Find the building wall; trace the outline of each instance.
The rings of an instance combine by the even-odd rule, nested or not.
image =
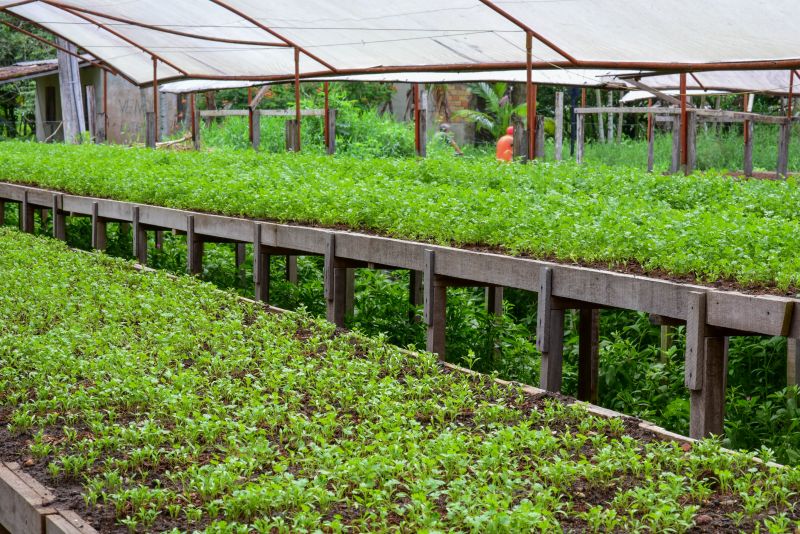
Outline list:
[[[446,87],[446,98],[449,117],[446,116],[444,109],[436,105],[436,99],[431,89],[428,90],[428,135],[429,139],[437,132],[440,124],[446,122],[450,125],[456,141],[460,145],[474,143],[475,133],[474,125],[455,115],[457,111],[471,108],[474,104],[474,98],[466,84],[443,84],[438,87]],[[396,83],[395,92],[392,99],[392,108],[396,119],[400,121],[408,121],[413,120],[413,105],[409,99],[408,95],[413,85],[406,83]]]
[[[107,142],[121,144],[145,143],[145,122],[146,112],[153,110],[153,100],[152,89],[141,89],[120,77],[108,74],[108,121]],[[37,79],[36,96],[37,140],[44,141],[50,131],[44,121],[47,87],[55,88],[56,102],[56,121],[62,121],[58,74]],[[159,94],[160,128],[162,139],[181,130],[182,126],[177,119],[178,95]],[[103,109],[103,71],[94,67],[86,67],[81,70],[81,80],[84,91],[84,104],[86,104],[86,86],[91,85],[95,86],[95,111],[100,114]],[[54,140],[63,140],[63,136],[56,136]]]

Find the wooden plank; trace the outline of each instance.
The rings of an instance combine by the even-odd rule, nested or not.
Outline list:
[[[592,107],[576,108],[575,111],[579,116],[583,115],[604,113],[629,114],[643,114],[656,113],[660,115],[676,115],[680,113],[679,109],[667,107],[648,106],[644,107],[627,107],[623,106],[615,107],[609,107],[601,106],[599,107]]]
[[[296,120],[287,120],[285,123],[285,147],[286,151],[293,152],[298,152],[297,141],[297,131],[298,125]]]
[[[707,324],[722,328],[757,333],[770,336],[788,336],[793,335],[793,327],[797,319],[795,312],[795,300],[769,295],[748,295],[732,292],[711,291],[707,292]]]
[[[324,260],[324,295],[327,302],[332,303],[334,296],[334,274],[336,251],[336,235],[332,233],[328,235],[327,244],[327,248]],[[331,313],[329,320],[332,320],[332,308]],[[328,306],[331,308],[332,304]]]
[[[579,165],[582,163],[584,158],[585,140],[585,115],[578,115],[576,118],[576,161]]]
[[[255,285],[255,300],[258,301],[269,303],[270,275],[270,256],[264,253],[261,243],[262,239],[262,225],[257,223],[253,225],[253,281]]]
[[[220,216],[200,214],[194,214],[194,230],[197,235],[207,237],[244,243],[251,241],[253,234],[253,220]]]
[[[687,313],[685,367],[685,384],[688,389],[695,391],[703,389],[703,384],[705,364],[706,314],[707,294],[700,292],[690,292]]]
[[[744,126],[746,130],[745,136],[743,168],[745,176],[749,177],[753,176],[753,155],[754,133],[754,123],[751,121],[746,121]]]
[[[0,463],[0,524],[11,533],[16,534],[41,533],[44,529],[44,515],[56,512],[49,506],[53,499],[43,497],[27,484],[15,471],[15,465]]]
[[[58,510],[58,514],[47,515],[45,523],[45,534],[97,534],[97,531],[86,521],[74,512],[67,510]]]
[[[564,310],[551,309],[549,313],[544,333],[547,340],[548,349],[541,354],[540,387],[547,391],[561,394],[563,373],[564,320],[565,314]]]
[[[478,283],[472,285],[493,285],[535,291],[539,290],[539,276],[542,263],[496,254],[468,251],[443,247],[427,247],[436,249],[437,259],[437,275]]]
[[[424,317],[427,327],[427,336],[426,351],[440,355],[440,359],[444,360],[445,356],[446,336],[446,313],[447,287],[437,279],[436,270],[436,251],[428,249],[425,253],[424,288]]]
[[[631,78],[626,80],[627,82],[639,89],[650,93],[659,99],[669,104],[680,106],[681,104],[680,99],[647,85],[639,80]]]
[[[141,223],[151,227],[172,230],[172,229],[184,232],[188,231],[187,224],[188,220],[186,215],[198,215],[196,213],[154,206],[139,205],[140,211],[139,215]]]
[[[391,266],[397,268],[419,271],[424,270],[424,250],[431,247],[415,242],[344,232],[337,234],[337,254],[339,258]]]
[[[543,353],[548,352],[549,348],[548,323],[552,308],[552,288],[553,270],[549,267],[544,267],[538,279],[538,297],[537,320],[537,336],[536,345],[538,350]]]
[[[690,391],[690,436],[695,439],[702,439],[712,435],[722,436],[724,429],[725,388],[725,372],[727,356],[727,343],[724,337],[707,337],[705,341],[705,357],[702,372],[702,389]]]
[[[585,308],[580,310],[579,327],[579,354],[578,377],[578,390],[577,399],[597,405],[599,393],[599,335],[600,313],[598,309]]]

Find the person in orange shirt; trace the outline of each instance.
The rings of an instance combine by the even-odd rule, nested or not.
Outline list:
[[[514,131],[514,126],[509,126],[505,135],[498,140],[497,145],[496,154],[497,160],[511,162],[513,159],[513,143],[514,139],[513,135]]]

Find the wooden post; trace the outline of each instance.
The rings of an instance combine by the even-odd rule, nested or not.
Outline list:
[[[55,193],[52,197],[52,207],[51,209],[53,221],[53,238],[63,241],[66,241],[66,214],[62,211],[63,203],[63,195]],[[0,202],[0,212],[2,207]],[[0,224],[2,224],[1,219]]]
[[[92,207],[91,223],[92,229],[91,247],[96,250],[105,250],[107,247],[107,223],[99,217],[99,206],[97,202],[93,202]]]
[[[697,147],[696,143],[697,135],[697,116],[696,112],[690,112],[686,114],[688,119],[687,133],[687,140],[686,145],[687,151],[685,171],[686,176],[691,174],[695,171],[697,156]]]
[[[285,266],[286,270],[285,272],[286,280],[290,283],[296,285],[298,284],[298,277],[297,256],[285,256]]]
[[[261,244],[262,238],[262,225],[257,223],[254,227],[253,254],[253,279],[255,287],[255,300],[269,304],[270,276],[270,264],[271,257],[265,253]]]
[[[348,268],[346,271],[346,279],[345,302],[345,312],[347,316],[353,316],[355,312],[355,279],[356,269],[352,268]]]
[[[245,283],[246,277],[244,266],[246,259],[246,247],[245,243],[235,243],[234,247],[235,249],[235,265],[238,276],[242,285]],[[254,250],[254,255],[256,252]]]
[[[146,147],[156,149],[156,118],[154,112],[146,112]]]
[[[416,308],[424,304],[423,282],[424,272],[411,270],[409,273],[409,303],[411,307],[409,311],[409,321],[414,322],[420,320],[416,312]]]
[[[6,225],[5,224],[5,202],[2,200],[0,200],[0,226]]]
[[[779,179],[788,177],[788,171],[789,153],[791,138],[791,121],[787,119],[785,122],[780,125],[779,136],[777,172],[775,176]]]
[[[334,155],[336,151],[336,127],[337,109],[329,109],[327,117],[327,128],[328,132],[327,153],[330,155]]]
[[[427,340],[426,351],[437,354],[443,361],[445,357],[446,333],[446,310],[447,290],[446,286],[440,282],[435,274],[435,252],[431,250],[425,250],[424,289],[424,316],[427,327]]]
[[[598,129],[599,141],[604,144],[606,141],[604,123],[604,118],[603,113],[599,112],[597,115],[598,121]],[[600,89],[596,89],[595,94],[598,108],[603,107],[603,103]]]
[[[194,215],[189,215],[187,222],[187,233],[186,237],[187,247],[187,269],[189,274],[194,275],[202,274],[203,268],[202,264],[204,244],[201,238],[197,236],[194,229],[195,225]]]
[[[96,143],[98,140],[98,132],[96,102],[96,94],[94,85],[87,85],[85,89],[86,93],[86,107],[87,127],[92,141]]]
[[[545,153],[545,138],[544,117],[539,116],[536,121],[536,130],[535,153],[535,159],[544,159]]]
[[[600,313],[598,309],[580,309],[579,330],[579,358],[578,381],[578,399],[587,402],[597,404],[599,391],[598,385],[599,379],[599,323]]]
[[[108,139],[109,115],[108,102],[108,71],[103,69],[103,79],[102,108],[102,141],[106,142]]]
[[[584,156],[585,138],[585,119],[586,115],[582,113],[577,115],[576,138],[577,143],[576,150],[576,162],[580,165],[583,161]]]
[[[617,144],[622,144],[622,139],[624,123],[624,114],[621,110],[618,115],[617,126],[616,130],[617,134],[616,140]],[[620,102],[619,106],[622,107],[622,105]]]
[[[191,92],[190,97],[191,128],[192,142],[195,150],[200,150],[200,134],[199,130],[200,118],[200,113],[197,109],[196,104],[196,94]]]
[[[677,173],[680,169],[681,157],[681,129],[679,116],[673,115],[672,118],[672,153],[670,169],[670,173],[673,174]]]
[[[253,150],[259,151],[260,147],[261,135],[261,116],[258,110],[250,110],[249,114],[250,116],[250,123],[252,127],[251,133],[252,145]]]
[[[34,210],[28,200],[28,192],[26,191],[23,196],[23,200],[20,207],[19,217],[20,227],[23,232],[30,233],[34,233],[35,229]]]
[[[339,327],[344,327],[344,322],[346,310],[346,290],[347,276],[346,269],[339,266],[335,255],[336,247],[335,234],[329,234],[327,248],[324,260],[325,264],[324,273],[324,289],[326,301],[327,315],[327,320]]]
[[[156,57],[152,57],[153,71],[153,85],[152,89],[153,91],[154,135],[153,149],[154,149],[160,138],[160,123],[159,102],[158,79],[157,71],[158,69],[158,61]]]
[[[555,94],[555,161],[562,161],[563,157],[563,140],[564,118],[564,93],[560,91]]]
[[[614,114],[609,112],[608,116],[607,125],[608,129],[607,134],[607,141],[610,145],[613,141],[614,137]],[[608,107],[613,109],[614,105],[613,96],[613,91],[608,91]]]
[[[487,286],[485,290],[486,307],[487,311],[490,315],[499,316],[503,316],[503,308],[504,288],[497,286]]]
[[[553,273],[551,268],[547,267],[541,270],[538,300],[539,304],[537,312],[537,347],[541,354],[540,387],[546,391],[560,393],[562,384],[563,360],[564,310],[554,308],[552,298],[552,277]]]
[[[525,129],[523,119],[513,114],[511,121],[513,128],[513,138],[512,155],[513,161],[524,163],[528,161],[528,133]]]
[[[138,206],[134,206],[133,211],[133,254],[137,259],[140,264],[145,265],[147,261],[147,232],[144,226],[140,223]]]
[[[660,345],[661,359],[662,363],[666,362],[669,356],[669,351],[674,345],[675,328],[667,325],[661,325],[660,330]]]
[[[800,386],[800,339],[789,338],[787,341],[787,386]]]
[[[66,144],[75,144],[80,143],[82,134],[85,130],[82,90],[82,85],[80,79],[80,70],[77,58],[77,50],[74,44],[68,42],[58,37],[56,42],[62,50],[57,50],[59,79],[64,140]],[[65,50],[72,52],[68,54]]]
[[[298,152],[299,148],[297,144],[297,136],[298,124],[296,120],[287,120],[285,126],[286,150],[292,152]]]
[[[752,121],[744,121],[744,127],[745,131],[744,138],[745,139],[743,168],[745,176],[749,177],[753,176],[753,139],[754,127]]]
[[[714,435],[721,436],[724,432],[725,394],[725,374],[727,355],[727,344],[724,337],[707,337],[704,339],[705,345],[705,355],[703,371],[702,389],[690,391],[690,437],[700,439]]]

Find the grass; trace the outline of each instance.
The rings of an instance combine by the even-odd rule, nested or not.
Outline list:
[[[392,236],[457,245],[479,244],[500,247],[510,253],[624,269],[633,264],[651,272],[693,277],[707,283],[728,280],[747,286],[793,291],[800,279],[800,215],[794,207],[800,200],[800,189],[795,182],[735,181],[712,173],[689,176],[663,176],[626,168],[564,164],[504,165],[481,158],[433,158],[426,161],[288,154],[259,155],[248,152],[168,153],[113,147],[86,146],[72,147],[3,142],[0,146],[0,179],[43,186],[78,193],[190,209],[209,210],[230,215],[366,229]]]
[[[125,261],[68,251],[63,244],[0,228],[0,418],[5,424],[2,443],[24,445],[27,468],[58,489],[80,484],[85,515],[108,522],[102,531],[203,531],[208,532],[446,530],[490,532],[546,530],[684,532],[699,523],[705,528],[794,529],[800,471],[754,464],[751,455],[729,455],[714,441],[704,441],[688,450],[633,431],[623,420],[592,417],[579,406],[526,395],[516,387],[503,387],[485,378],[446,371],[430,354],[408,355],[382,341],[351,334],[336,334],[332,326],[300,314],[274,315],[189,277],[174,280],[161,273],[136,274]]]

